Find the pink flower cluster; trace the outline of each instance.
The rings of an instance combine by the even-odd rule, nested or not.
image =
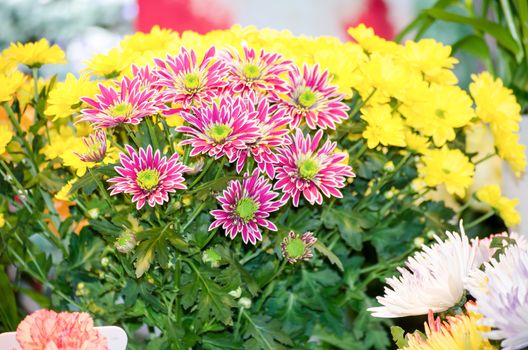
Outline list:
[[[192,49],[182,48],[178,55],[155,59],[153,67],[133,68],[131,78],[125,77],[108,87],[100,85],[101,94],[82,100],[91,107],[82,111],[81,121],[90,121],[95,128],[111,128],[123,124],[139,124],[143,118],[153,115],[168,116],[178,114],[185,123],[176,129],[182,139],[180,145],[190,147],[189,157],[204,155],[216,159],[223,158],[235,166],[236,172],[246,174],[244,179],[229,182],[228,187],[218,199],[222,209],[211,211],[215,219],[210,229],[222,226],[232,239],[240,232],[244,241],[254,243],[262,238],[259,226],[272,230],[277,228],[266,218],[291,198],[293,206],[299,206],[302,197],[310,204],[322,204],[324,197],[342,197],[340,190],[346,184],[346,177],[354,176],[351,167],[343,163],[346,158],[345,154],[335,151],[336,143],[323,139],[323,129],[334,129],[347,118],[348,106],[342,102],[344,97],[329,81],[329,73],[318,66],[303,66],[302,71],[280,54],[261,51],[243,46],[242,50],[224,50],[219,52],[212,46],[200,60]],[[149,147],[136,152],[132,147],[126,146],[128,154],[121,154],[121,166],[115,169],[121,176],[110,179],[112,194],[129,193],[139,209],[147,203],[151,206],[167,202],[169,192],[186,188],[182,174],[190,171],[174,155],[167,160]],[[314,136],[306,135],[298,128],[304,125],[315,132]]]
[[[99,331],[94,328],[92,318],[86,313],[70,312],[63,312],[59,313],[49,310],[39,310],[28,316],[19,324],[16,333],[16,337],[17,341],[23,350],[108,350],[107,340]]]

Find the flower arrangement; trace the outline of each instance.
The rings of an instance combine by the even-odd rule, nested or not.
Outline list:
[[[466,289],[465,282],[456,279],[439,302],[425,289],[409,308],[400,304],[405,288],[428,277],[414,272],[448,261],[454,265],[429,279],[431,287],[453,277],[462,278],[483,263],[467,251],[472,244],[465,235],[449,234],[446,243],[437,237],[435,249],[419,252],[399,278],[388,279],[391,287],[379,308],[374,307],[377,288],[411,252],[463,217],[473,235],[490,216],[497,214],[510,226],[520,221],[514,202],[490,187],[471,189],[477,168],[490,159],[504,159],[519,175],[525,170],[524,146],[518,143],[520,109],[511,91],[485,72],[474,76],[469,93],[458,87],[449,47],[428,39],[399,45],[376,36],[371,29],[361,25],[349,30],[353,43],[331,38],[296,37],[287,32],[236,27],[201,35],[190,32],[180,34],[158,28],[124,38],[119,47],[93,58],[79,78],[69,74],[64,81],[39,77],[39,66],[64,62],[59,49],[44,40],[34,45],[14,44],[0,54],[1,168],[2,256],[20,271],[46,288],[43,301],[59,309],[85,310],[108,323],[121,325],[129,334],[131,348],[225,348],[278,349],[287,347],[384,349],[390,346],[386,321],[370,316],[368,308],[378,316],[402,315],[401,308],[422,314],[447,310]],[[472,314],[439,321],[431,316],[427,335],[439,337],[477,322]],[[496,145],[492,153],[472,152],[465,145],[474,128],[491,129]],[[480,217],[469,207],[474,200],[492,205]],[[16,313],[2,320],[3,327],[14,328]],[[147,338],[133,335],[144,325]],[[467,254],[452,256],[461,249]]]

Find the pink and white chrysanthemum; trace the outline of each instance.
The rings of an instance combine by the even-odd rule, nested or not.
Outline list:
[[[131,124],[135,125],[139,124],[144,117],[158,113],[161,107],[161,103],[156,96],[157,92],[152,89],[145,89],[141,88],[142,81],[137,77],[132,79],[124,78],[119,82],[117,87],[112,86],[107,87],[99,83],[100,94],[96,95],[95,99],[84,97],[80,99],[92,108],[83,109],[79,121],[86,121],[91,123],[95,128],[111,128],[121,124]]]
[[[178,127],[177,130],[186,134],[189,138],[181,142],[182,145],[190,144],[192,147],[191,156],[195,156],[199,154],[206,154],[217,159],[225,155],[232,161],[236,151],[246,149],[248,144],[253,144],[260,135],[260,129],[255,119],[256,112],[249,110],[247,104],[240,98],[233,99],[228,97],[224,97],[217,103],[195,107],[192,107],[192,113],[184,112],[179,113],[182,117],[189,125]]]
[[[146,65],[142,67],[138,67],[135,63],[131,68],[132,70],[132,74],[133,78],[139,79],[140,83],[140,89],[147,89],[162,90],[157,84],[158,80],[158,76],[155,71],[151,69],[149,65]]]
[[[260,135],[253,143],[247,144],[245,149],[237,149],[229,161],[234,162],[236,159],[236,169],[239,174],[242,170],[248,157],[253,157],[260,172],[265,173],[272,179],[275,177],[275,166],[278,162],[278,157],[274,150],[281,146],[289,144],[290,140],[287,136],[289,130],[287,125],[292,119],[286,115],[285,110],[270,111],[269,101],[264,97],[256,101],[254,94],[250,94],[248,105],[250,111],[250,115],[254,117],[260,130]],[[251,112],[256,111],[256,115]]]
[[[335,129],[337,124],[339,124],[348,117],[347,111],[350,110],[348,106],[342,102],[344,95],[338,92],[336,86],[332,86],[328,84],[329,71],[325,71],[321,73],[318,64],[311,68],[304,64],[302,76],[296,65],[288,73],[290,81],[285,98],[277,100],[277,108],[284,108],[293,118],[292,127],[298,127],[303,119],[311,130],[316,128],[327,129]]]
[[[116,172],[121,175],[107,180],[114,185],[110,186],[111,195],[122,193],[131,194],[138,210],[142,208],[147,202],[149,206],[153,207],[157,204],[161,205],[169,200],[168,194],[174,192],[178,189],[186,189],[184,182],[183,173],[189,169],[178,160],[179,156],[176,152],[168,160],[164,155],[162,158],[159,150],[154,153],[150,144],[146,149],[140,148],[138,153],[131,146],[125,145],[128,155],[120,152],[120,160],[122,167],[115,167]]]
[[[253,92],[263,95],[271,94],[277,97],[277,93],[283,93],[287,91],[287,83],[280,75],[290,70],[292,62],[283,58],[283,56],[277,53],[267,53],[261,49],[258,56],[255,49],[243,45],[243,53],[242,57],[236,50],[226,50],[220,55],[220,59],[224,61],[228,69],[228,78],[229,84],[228,88],[231,93],[246,96],[248,93]]]
[[[350,166],[342,163],[347,157],[344,153],[334,151],[337,143],[328,140],[319,148],[324,131],[319,130],[312,139],[310,135],[304,136],[301,130],[298,129],[291,145],[279,148],[279,161],[276,167],[276,177],[278,181],[275,185],[275,189],[280,189],[284,192],[283,199],[293,198],[293,206],[298,206],[301,194],[311,204],[322,204],[323,196],[342,198],[342,193],[338,190],[345,186],[346,177],[351,177],[355,176]]]
[[[106,134],[104,130],[96,130],[95,133],[83,138],[83,141],[86,146],[86,152],[82,153],[74,152],[74,154],[78,156],[81,161],[86,162],[95,162],[93,163],[101,162],[105,157],[107,149],[107,139]]]
[[[16,333],[16,339],[22,349],[28,349],[35,350],[39,349],[72,350],[108,350],[108,341],[94,326],[93,321],[88,313],[66,312],[56,313],[55,311],[42,309],[35,312],[29,315],[18,325]]]
[[[222,226],[231,239],[234,239],[238,233],[241,233],[244,243],[250,242],[256,245],[256,241],[262,239],[260,227],[266,228],[272,231],[277,231],[277,226],[267,219],[271,212],[277,211],[282,205],[283,201],[273,201],[279,194],[271,190],[272,186],[267,178],[261,176],[256,169],[250,177],[246,172],[245,179],[241,182],[237,180],[230,181],[227,188],[217,199],[221,205],[222,209],[212,210],[211,213],[216,220],[210,225],[209,230]]]
[[[214,97],[217,96],[219,90],[223,89],[227,84],[225,77],[227,69],[224,62],[219,60],[215,60],[215,48],[213,45],[205,54],[202,62],[198,65],[196,54],[192,49],[188,50],[182,46],[180,53],[176,56],[167,55],[166,60],[158,59],[154,60],[157,66],[156,74],[158,75],[158,80],[157,85],[166,89],[163,92],[163,98],[164,102],[176,104],[178,106],[167,111],[166,114],[173,114],[182,110],[188,110],[192,104],[212,103]]]

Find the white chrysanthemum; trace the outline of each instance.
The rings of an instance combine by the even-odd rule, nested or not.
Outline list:
[[[483,315],[482,324],[491,327],[491,331],[483,334],[490,339],[503,339],[501,345],[503,349],[508,350],[525,349],[528,345],[528,250],[520,244],[509,247],[498,259],[485,264],[484,271],[477,270],[472,272],[468,281],[468,290],[476,300],[476,305],[471,309]]]
[[[461,226],[461,234],[454,232],[447,232],[447,239],[443,242],[437,235],[435,238],[437,242],[429,247],[425,246],[418,252],[408,259],[405,267],[398,268],[401,276],[388,278],[386,282],[385,295],[377,298],[378,302],[383,306],[368,308],[374,317],[391,318],[427,314],[430,309],[435,313],[444,311],[454,306],[460,302],[464,294],[465,288],[464,282],[471,271],[477,269],[480,265],[476,255],[477,248],[476,239],[472,245]]]

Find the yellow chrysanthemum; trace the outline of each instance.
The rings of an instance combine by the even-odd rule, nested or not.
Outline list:
[[[493,132],[507,132],[511,133],[519,131],[519,124],[521,120],[521,108],[511,90],[505,87],[500,79],[494,80],[489,72],[484,72],[480,74],[471,76],[473,81],[470,85],[469,88],[476,105],[476,113],[479,118],[485,122],[490,124]]]
[[[367,86],[366,89],[359,86],[359,90],[363,100],[375,90],[375,94],[369,99],[373,103],[379,103],[388,102],[391,97],[401,99],[405,96],[406,86],[403,82],[409,79],[410,72],[401,64],[397,62],[392,56],[379,54],[376,53],[371,55],[369,60],[365,64],[361,65],[360,69],[363,76],[364,82]]]
[[[156,24],[149,33],[138,32],[132,35],[127,36],[121,41],[120,46],[126,51],[143,53],[147,51],[154,51],[165,50],[174,42],[178,39],[178,34],[169,29],[161,29]]]
[[[78,80],[73,74],[68,73],[64,82],[57,83],[49,95],[48,100],[48,105],[45,111],[46,116],[54,116],[54,120],[68,117],[79,110],[81,103],[80,98],[84,96],[92,96],[98,91],[96,82],[90,81],[86,76],[81,76]]]
[[[107,54],[98,54],[93,56],[91,60],[86,62],[87,67],[86,70],[92,75],[108,78],[119,76],[123,71],[127,69],[134,60],[137,55],[131,52],[126,52],[115,48],[110,50]]]
[[[58,131],[54,129],[50,131],[50,139],[48,144],[42,148],[41,153],[43,153],[48,160],[52,160],[61,156],[65,152],[72,149],[75,141],[74,131],[72,128],[65,126],[61,126]]]
[[[2,53],[0,53],[0,74],[8,74],[13,72],[16,68],[16,62],[13,61],[8,58]]]
[[[3,51],[3,54],[9,59],[15,62],[26,65],[31,68],[37,68],[45,64],[57,64],[66,62],[64,52],[57,44],[50,46],[50,45],[47,39],[42,39],[38,41],[25,44],[19,43],[12,43],[8,48]]]
[[[76,181],[76,179],[72,179],[65,184],[58,193],[55,194],[54,198],[61,201],[71,201],[74,199],[74,195],[69,195],[69,193],[73,185]]]
[[[422,166],[418,168],[420,177],[424,180],[427,186],[433,187],[444,184],[447,190],[450,194],[457,194],[460,198],[464,196],[468,187],[472,184],[475,166],[470,161],[466,155],[457,149],[449,149],[446,145],[440,149],[429,150],[422,156]]]
[[[26,106],[32,102],[34,97],[35,91],[34,80],[32,76],[27,76],[23,83],[20,87],[17,92],[17,97],[19,102],[21,106]],[[47,82],[43,78],[39,78],[37,84],[37,88],[39,92],[46,86]]]
[[[404,103],[399,109],[406,119],[408,125],[418,130],[425,135],[431,137],[437,147],[442,146],[448,141],[454,140],[456,135],[455,130],[468,124],[474,115],[471,99],[465,91],[456,86],[432,84],[429,88],[423,91],[423,99],[414,103]]]
[[[5,221],[3,213],[0,213],[0,228],[1,228],[5,225]]]
[[[367,27],[363,24],[359,24],[358,26],[349,28],[347,31],[350,36],[366,51],[370,53],[375,52],[384,53],[388,53],[393,54],[398,51],[399,47],[397,44],[391,41],[388,41],[380,37],[375,34],[373,28]]]
[[[491,350],[496,349],[482,334],[484,328],[476,323],[481,316],[473,314],[466,315],[448,316],[447,321],[441,322],[439,318],[435,320],[433,315],[429,316],[429,322],[425,324],[425,333],[426,337],[424,338],[419,334],[411,334],[407,336],[408,344],[400,350]]]
[[[524,172],[526,168],[526,159],[525,150],[526,146],[520,143],[519,135],[514,133],[497,133],[493,133],[494,135],[496,148],[497,148],[499,157],[507,161],[515,173],[518,178]]]
[[[519,213],[515,208],[519,204],[519,199],[510,199],[502,196],[501,188],[497,185],[489,185],[481,188],[476,192],[476,197],[481,201],[487,204],[498,212],[499,216],[504,220],[506,226],[510,227],[519,224],[521,220],[521,217]]]
[[[0,73],[0,102],[9,102],[17,91],[22,85],[25,79],[24,74],[18,71],[14,71],[13,73],[6,74]]]
[[[418,153],[424,154],[429,148],[430,142],[428,138],[418,134],[414,133],[410,128],[406,128],[405,131],[405,141],[407,145],[408,148]]]
[[[394,146],[405,147],[404,125],[402,119],[394,113],[392,111],[390,105],[384,104],[361,109],[361,118],[367,122],[367,126],[362,135],[367,141],[368,148],[374,148],[379,144],[386,146]]]
[[[7,145],[11,140],[14,135],[14,134],[7,125],[0,125],[0,155],[2,155],[5,151],[6,153],[6,147]]]
[[[421,71],[427,81],[436,83],[452,85],[456,84],[458,81],[456,76],[451,70],[458,60],[451,56],[451,47],[442,45],[442,44],[432,39],[423,39],[417,42],[411,41],[407,41],[402,49],[399,53],[402,60],[406,62],[412,67]]]

